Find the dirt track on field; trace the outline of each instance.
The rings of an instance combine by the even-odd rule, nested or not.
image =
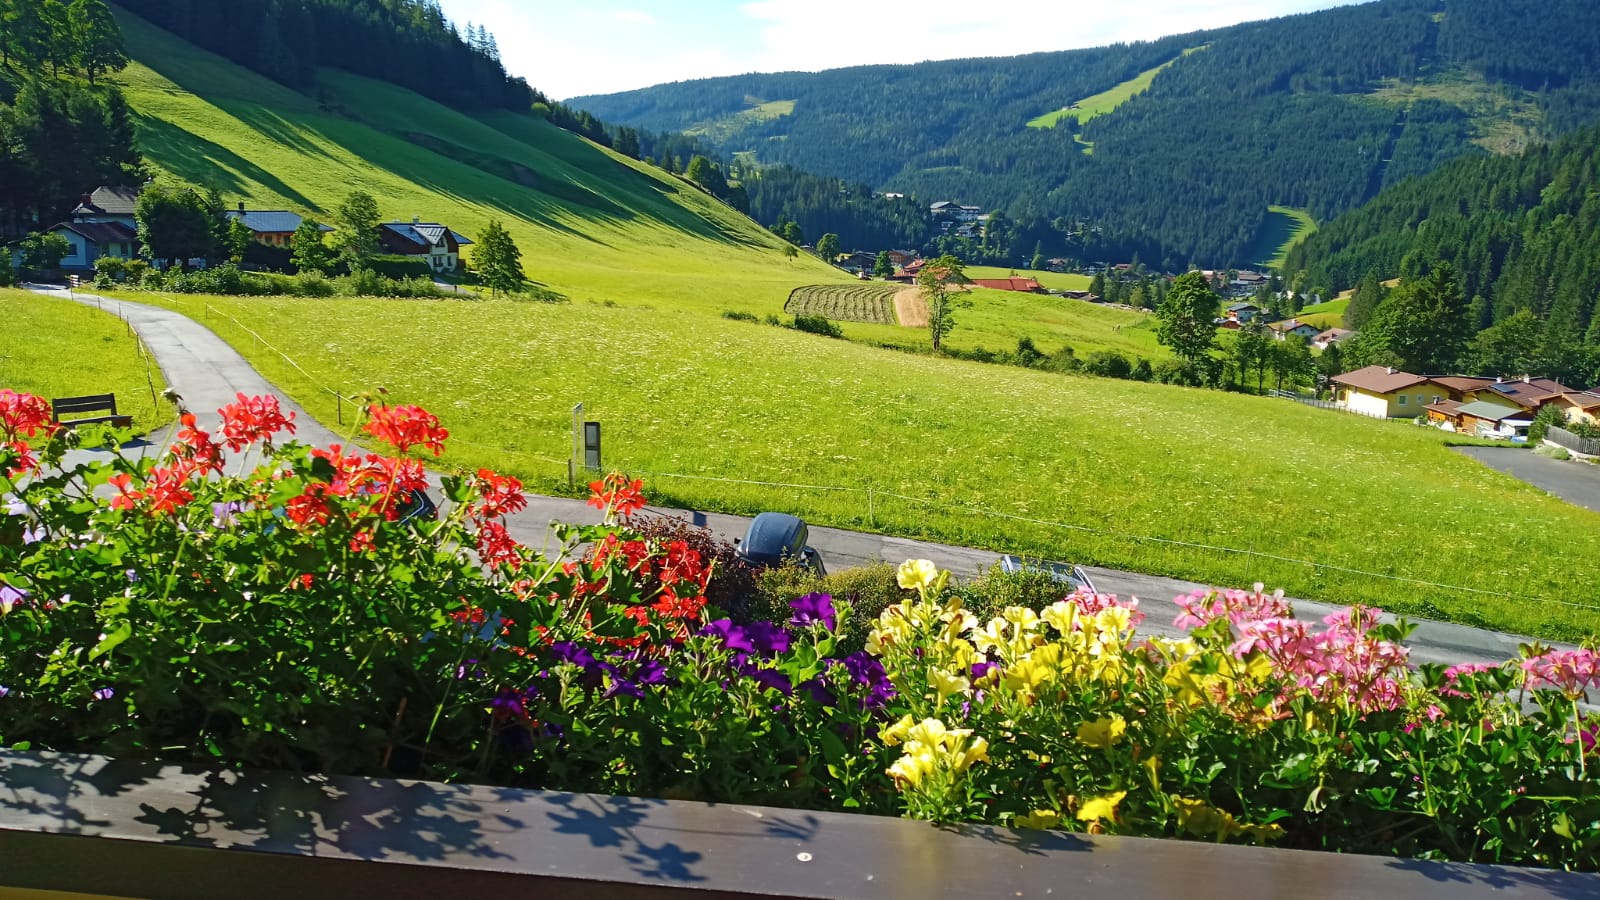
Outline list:
[[[898,324],[905,327],[924,328],[928,326],[928,312],[926,304],[918,288],[911,286],[900,288],[894,296],[894,310]]]

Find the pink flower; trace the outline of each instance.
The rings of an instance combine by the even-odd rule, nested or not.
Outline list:
[[[1570,699],[1576,699],[1592,689],[1600,688],[1600,653],[1586,648],[1568,651],[1552,651],[1522,660],[1520,666],[1525,674],[1525,682],[1531,690],[1557,689]]]

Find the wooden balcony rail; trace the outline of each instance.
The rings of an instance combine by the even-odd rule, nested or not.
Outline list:
[[[1095,837],[971,826],[948,828],[894,818],[406,781],[202,769],[74,755],[0,751],[0,898],[49,891],[117,897],[291,900],[362,897],[765,898],[1102,898],[1108,900],[1311,898],[1600,898],[1600,876],[1135,838]]]

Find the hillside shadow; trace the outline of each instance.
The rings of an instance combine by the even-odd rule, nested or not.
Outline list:
[[[251,193],[246,178],[273,191],[304,208],[318,210],[323,208],[275,175],[232,151],[168,121],[142,115],[136,115],[140,148],[182,179],[227,193],[242,195]]]
[[[298,121],[264,104],[233,98],[210,98],[204,80],[183,66],[156,59],[140,61],[174,84],[218,107],[264,138],[309,157],[332,158],[332,146],[429,191],[469,204],[496,210],[601,246],[612,246],[570,222],[574,219],[614,228],[649,221],[720,243],[756,246],[746,237],[672,201],[680,189],[653,179],[562,131],[550,137],[579,141],[580,147],[556,147],[542,152],[529,135],[503,129],[479,117],[463,114],[469,121],[529,150],[528,160],[545,151],[592,176],[599,190],[576,179],[551,173],[516,157],[475,148],[470,133],[444,135],[428,130],[421,115],[416,130],[401,132],[362,121],[358,108],[342,109],[343,101],[336,96],[323,102],[319,115],[396,140],[423,152],[383,154],[381,142],[364,139],[349,128],[324,127],[313,115]],[[245,179],[251,179],[310,210],[324,208],[256,164],[173,123],[140,116],[141,135],[146,151],[180,176],[232,193],[245,193]],[[448,173],[458,165],[480,177],[450,178]]]

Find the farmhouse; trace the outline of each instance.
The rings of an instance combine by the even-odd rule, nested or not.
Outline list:
[[[460,247],[474,243],[465,237],[440,224],[423,222],[414,217],[410,223],[396,222],[384,223],[379,226],[379,240],[386,252],[400,255],[425,257],[434,272],[456,272],[460,266]]]
[[[1374,365],[1333,377],[1332,381],[1338,386],[1337,403],[1350,411],[1374,417],[1386,418],[1411,417],[1425,414],[1427,406],[1437,399],[1449,399],[1445,389],[1434,384],[1427,377]]]
[[[1308,340],[1317,336],[1319,330],[1314,326],[1292,318],[1279,322],[1271,323],[1267,326],[1278,340],[1283,340],[1292,333]]]
[[[1458,402],[1468,402],[1473,399],[1474,392],[1487,387],[1495,381],[1491,378],[1460,376],[1433,376],[1429,380],[1434,384],[1444,388],[1449,399]]]
[[[75,222],[94,223],[104,223],[115,222],[135,229],[135,205],[141,192],[139,188],[129,187],[101,186],[82,196],[79,205],[71,211],[71,220]]]
[[[1325,349],[1329,346],[1343,342],[1355,336],[1356,332],[1346,329],[1336,327],[1327,329],[1317,334],[1311,341],[1312,346],[1317,349]]]
[[[1568,392],[1551,402],[1561,409],[1569,423],[1600,424],[1600,394],[1585,391],[1583,392]]]
[[[253,239],[258,243],[268,246],[287,248],[291,246],[294,233],[303,222],[302,216],[292,212],[275,210],[247,211],[242,200],[236,210],[228,210],[225,214],[227,218],[240,220],[245,227],[250,230]],[[322,224],[319,229],[323,233],[333,232],[334,228]]]
[[[1482,437],[1503,438],[1525,437],[1533,417],[1525,410],[1509,408],[1500,404],[1484,401],[1473,401],[1461,405],[1456,411],[1457,431]]]
[[[60,268],[67,271],[79,271],[92,270],[96,260],[102,257],[130,259],[137,253],[138,245],[136,232],[132,227],[121,222],[73,222],[59,223],[49,231],[66,239],[70,250],[60,261]]]
[[[1520,379],[1492,383],[1471,391],[1470,400],[1496,404],[1516,410],[1523,410],[1533,414],[1546,403],[1555,401],[1572,390],[1551,379],[1525,376]]]
[[[1247,324],[1262,313],[1262,308],[1251,302],[1238,302],[1229,305],[1226,309],[1226,318],[1241,324]]]

